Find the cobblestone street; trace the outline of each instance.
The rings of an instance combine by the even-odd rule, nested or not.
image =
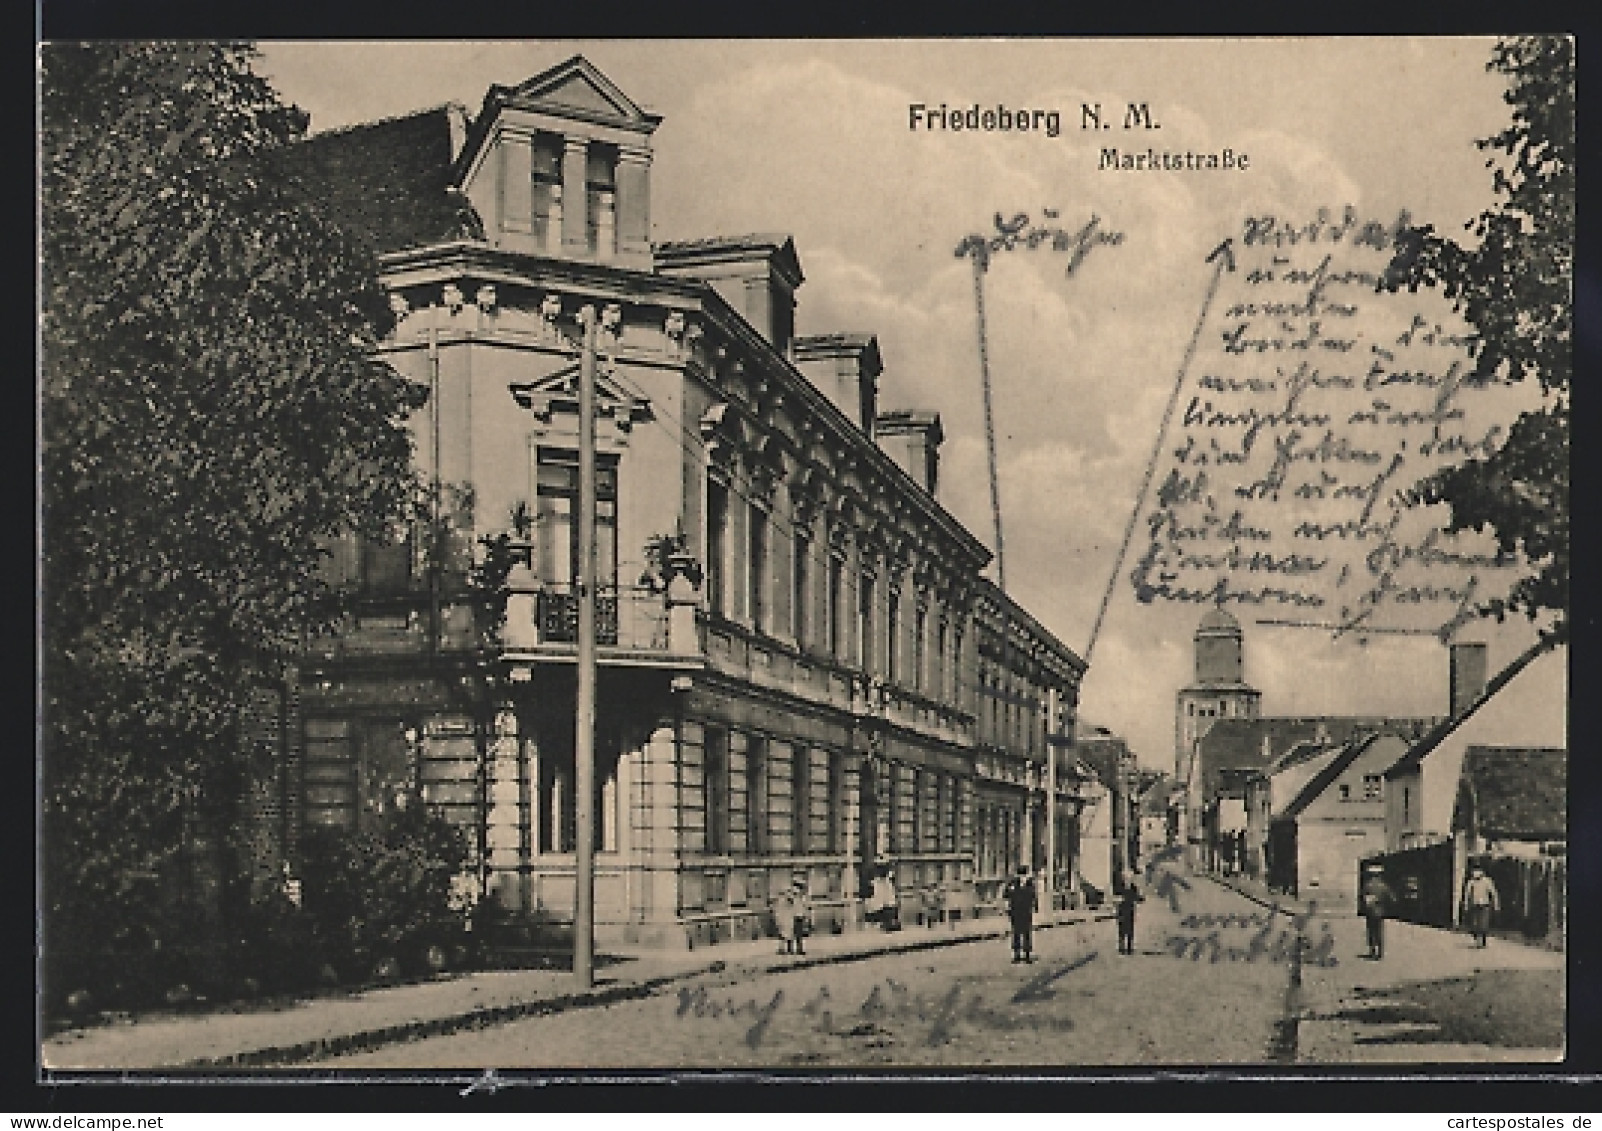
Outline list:
[[[1135,956],[1119,955],[1113,922],[1104,920],[1038,932],[1035,964],[1012,965],[1006,942],[994,940],[737,980],[710,974],[677,984],[645,1000],[579,1010],[319,1062],[319,1067],[556,1068],[814,1068],[956,1066],[1045,1066],[1264,1063],[1283,1055],[1282,1027],[1290,969],[1267,948],[1247,959],[1250,941],[1263,927],[1243,921],[1264,909],[1207,881],[1191,880],[1189,890],[1175,890],[1182,914],[1155,896],[1142,906]],[[1205,942],[1213,932],[1238,955],[1213,962],[1210,942],[1177,955],[1176,936]],[[1275,937],[1291,923],[1282,915],[1272,927]],[[1183,926],[1189,916],[1207,917],[1203,925]]]
[[[1263,892],[1238,892],[1209,879],[1160,871],[1140,914],[1135,955],[1119,955],[1111,916],[1078,913],[1036,933],[1036,963],[1014,966],[997,917],[963,925],[961,930],[866,931],[816,937],[802,960],[776,955],[771,942],[736,944],[685,953],[643,952],[603,969],[593,992],[578,994],[569,975],[553,969],[481,973],[247,1011],[135,1017],[55,1034],[45,1044],[45,1062],[53,1068],[326,1069],[428,1068],[449,1071],[639,1068],[820,1069],[1258,1065],[1397,1063],[1551,1063],[1564,1053],[1564,954],[1500,937],[1481,951],[1462,933],[1389,921],[1383,962],[1366,960],[1363,921],[1351,915],[1268,915]],[[1298,985],[1288,960],[1299,923],[1309,942]]]

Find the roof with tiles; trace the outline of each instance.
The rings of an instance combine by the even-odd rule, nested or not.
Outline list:
[[[459,239],[484,239],[483,225],[469,200],[454,187],[453,154],[462,129],[462,110],[450,104],[314,135],[277,152],[280,165],[297,183],[303,199],[377,254]]]
[[[1566,785],[1567,751],[1560,748],[1470,746],[1466,752],[1460,778],[1459,796],[1452,824],[1491,839],[1558,840],[1566,837]]]
[[[1199,743],[1204,796],[1212,796],[1226,786],[1222,771],[1249,770],[1268,773],[1277,761],[1290,755],[1298,747],[1308,743],[1307,757],[1315,756],[1318,750],[1364,733],[1394,733],[1410,740],[1427,731],[1437,720],[1430,718],[1311,716],[1293,717],[1226,718],[1216,721]]]
[[[1080,724],[1072,752],[1076,758],[1092,768],[1101,782],[1110,789],[1121,790],[1123,780],[1133,773],[1132,756],[1125,740],[1104,727]]]
[[[1292,774],[1305,767],[1316,767],[1306,782],[1275,816],[1291,818],[1300,814],[1329,787],[1332,782],[1338,777],[1381,736],[1377,731],[1350,738],[1333,751],[1334,756],[1322,762],[1316,760],[1291,770]]]

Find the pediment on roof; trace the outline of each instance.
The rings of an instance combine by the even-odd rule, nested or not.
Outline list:
[[[539,419],[547,422],[556,414],[576,415],[578,411],[578,384],[580,364],[575,360],[532,382],[509,384],[509,391],[519,406],[529,410]],[[654,419],[649,400],[628,389],[603,367],[598,367],[596,378],[596,419],[611,419],[621,431],[627,432],[634,424]]]
[[[641,124],[655,121],[655,116],[647,114],[592,64],[580,55],[574,57],[511,88],[511,99],[514,104],[527,109],[545,109],[559,114],[577,111],[587,116],[629,124]]]

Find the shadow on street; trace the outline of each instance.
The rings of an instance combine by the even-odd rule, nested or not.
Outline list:
[[[1356,1045],[1424,1044],[1474,1044],[1518,1048],[1561,1048],[1565,1040],[1562,970],[1490,970],[1463,977],[1408,983],[1381,990],[1358,989],[1366,1004],[1345,1008],[1321,1018],[1375,1026],[1407,1026],[1402,1030],[1358,1035]]]

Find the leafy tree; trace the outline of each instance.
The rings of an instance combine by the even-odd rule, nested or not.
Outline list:
[[[372,352],[392,323],[371,253],[318,213],[276,152],[303,135],[307,119],[252,72],[248,46],[204,43],[47,44],[41,66],[43,755],[46,961],[56,994],[73,988],[62,981],[120,949],[120,964],[157,950],[182,927],[147,888],[169,886],[198,830],[229,830],[242,783],[255,771],[241,751],[241,717],[253,687],[276,685],[304,637],[338,617],[340,596],[318,574],[328,537],[385,525],[401,516],[410,487],[410,442],[401,422],[421,396]]]
[[[426,968],[424,953],[429,945],[452,949],[463,944],[466,910],[457,901],[454,886],[467,873],[468,845],[463,831],[414,796],[409,804],[386,812],[373,829],[308,828],[305,849],[305,910],[331,962],[350,980],[366,980],[389,961],[414,974]]]
[[[1536,377],[1544,395],[1542,407],[1520,415],[1497,453],[1440,471],[1420,486],[1423,501],[1451,504],[1450,530],[1492,530],[1504,552],[1520,552],[1536,568],[1503,599],[1490,603],[1489,612],[1557,613],[1553,639],[1567,637],[1569,594],[1569,459],[1574,213],[1574,41],[1565,36],[1533,36],[1499,40],[1487,68],[1509,77],[1504,99],[1513,108],[1510,126],[1477,144],[1489,152],[1498,202],[1466,225],[1477,241],[1469,245],[1438,235],[1428,226],[1412,231],[1393,263],[1388,281],[1392,287],[1437,286],[1474,328],[1475,380],[1515,382]]]

